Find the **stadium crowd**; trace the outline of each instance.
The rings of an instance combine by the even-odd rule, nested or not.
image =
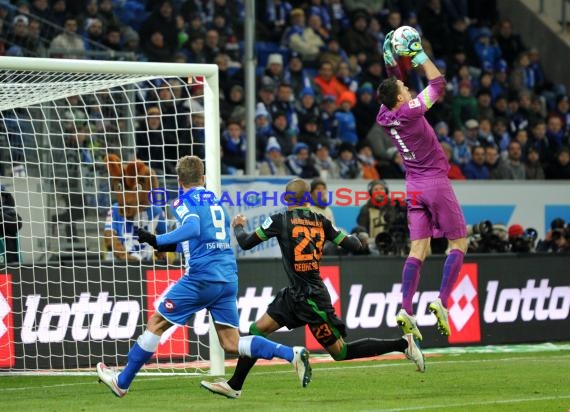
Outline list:
[[[385,75],[382,46],[385,34],[403,24],[414,26],[422,35],[424,46],[448,81],[446,96],[427,114],[449,158],[451,179],[570,179],[570,106],[565,88],[546,80],[538,48],[527,46],[508,18],[499,18],[495,1],[405,0],[401,1],[329,0],[291,1],[267,0],[257,2],[256,43],[258,62],[257,72],[256,149],[259,173],[265,175],[296,175],[307,178],[403,178],[405,172],[402,160],[390,140],[374,122],[378,107],[374,91]],[[242,65],[244,10],[243,1],[212,0],[208,1],[187,0],[125,1],[99,0],[75,1],[21,0],[10,6],[0,4],[2,51],[8,55],[37,55],[38,50],[53,50],[52,56],[77,57],[89,51],[110,50],[135,53],[140,61],[215,63],[220,67],[222,157],[224,174],[241,174],[245,168],[246,139],[245,135],[244,78]],[[411,63],[402,58],[401,68],[416,93],[426,85],[425,79],[411,68]],[[159,151],[154,151],[159,158],[146,159],[156,162],[176,162]],[[63,27],[62,32],[44,30],[48,23]]]

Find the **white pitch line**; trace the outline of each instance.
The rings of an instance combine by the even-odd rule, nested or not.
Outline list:
[[[414,407],[410,407],[391,409],[375,409],[374,412],[400,412],[405,411],[426,410],[430,409],[441,410],[447,409],[451,407],[465,407],[477,405],[509,404],[513,404],[520,403],[564,399],[569,399],[570,395],[562,395],[558,396],[551,396],[528,398],[521,398],[505,399],[490,401],[478,401],[459,403],[451,404],[425,405]]]
[[[493,362],[502,362],[519,361],[523,359],[526,361],[546,363],[544,362],[558,362],[562,359],[570,358],[570,355],[564,355],[551,358],[514,357],[494,359],[472,360],[444,360],[426,364],[428,368],[432,365],[446,365]],[[411,364],[402,362],[394,363],[379,362],[376,364],[369,364],[365,365],[351,364],[344,363],[338,366],[322,367],[316,367],[315,370],[320,371],[332,371],[350,369],[367,369],[397,367],[405,367],[409,368]],[[24,387],[0,388],[0,392],[24,390],[74,386],[87,385],[91,385],[98,382],[81,382],[40,386],[31,387],[29,386]],[[288,370],[277,371],[260,371],[252,372],[251,376],[290,373]],[[158,381],[167,379],[171,377],[156,378],[151,375],[143,375],[138,378],[145,381]],[[184,379],[192,378],[209,379],[210,375],[192,375],[188,376],[184,375]],[[91,376],[96,377],[96,373],[94,371]],[[182,375],[175,375],[174,377],[179,377]],[[37,375],[39,377],[46,375]],[[359,363],[358,361],[353,363]],[[53,377],[54,375],[48,375]]]

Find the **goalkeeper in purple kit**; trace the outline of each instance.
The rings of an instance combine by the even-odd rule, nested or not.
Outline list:
[[[392,41],[393,31],[387,35],[384,45],[384,58],[389,77],[381,83],[378,89],[378,95],[382,104],[376,119],[377,123],[388,133],[402,156],[406,171],[406,189],[408,193],[416,191],[420,193],[413,203],[408,202],[408,223],[410,231],[411,249],[403,269],[402,278],[402,288],[403,298],[402,307],[397,316],[397,321],[405,333],[412,333],[421,341],[422,336],[417,326],[412,306],[412,300],[418,286],[421,267],[428,254],[431,237],[444,237],[448,239],[450,251],[445,261],[439,297],[428,305],[429,311],[435,314],[439,331],[444,335],[450,336],[447,306],[449,295],[462,266],[467,247],[465,219],[447,175],[449,166],[444,153],[433,129],[424,116],[443,93],[445,88],[445,79],[423,50],[420,37],[416,31],[410,28],[397,39],[397,52],[393,49]],[[414,67],[422,66],[429,83],[414,99],[409,90],[399,78],[401,74],[394,58],[400,56],[410,56]]]

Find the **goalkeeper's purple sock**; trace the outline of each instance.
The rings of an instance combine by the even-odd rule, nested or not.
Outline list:
[[[419,284],[421,265],[422,267],[422,261],[414,257],[408,257],[405,262],[402,274],[402,292],[403,296],[402,307],[409,315],[413,315],[412,300]]]
[[[247,336],[245,337],[240,337],[238,348],[240,355],[254,358],[271,359],[275,357],[287,360],[290,362],[294,359],[294,353],[292,348],[287,346],[276,343],[261,336]]]
[[[456,281],[464,261],[464,254],[461,250],[453,249],[448,255],[444,264],[442,281],[441,284],[439,298],[446,309],[450,293]]]
[[[126,366],[121,372],[118,377],[118,386],[122,389],[128,389],[135,377],[138,372],[142,367],[152,356],[154,352],[150,352],[146,351],[140,347],[138,342],[136,342],[131,349],[128,354],[128,361]]]

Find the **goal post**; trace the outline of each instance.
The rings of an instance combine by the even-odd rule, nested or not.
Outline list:
[[[93,367],[99,360],[123,366],[129,348],[140,333],[166,289],[183,273],[184,258],[173,254],[154,254],[130,236],[134,226],[171,230],[175,222],[163,202],[178,194],[174,166],[179,157],[186,154],[199,155],[205,161],[207,189],[221,195],[218,69],[217,65],[0,57],[0,180],[2,195],[2,211],[11,210],[3,219],[0,243],[0,372],[78,371]],[[169,330],[148,368],[170,373],[208,372],[213,375],[224,375],[224,356],[213,327],[209,327],[206,314],[200,312],[188,327]],[[19,224],[8,225],[14,210],[21,220],[16,234],[9,231]],[[14,208],[4,202],[4,196],[14,198]]]

